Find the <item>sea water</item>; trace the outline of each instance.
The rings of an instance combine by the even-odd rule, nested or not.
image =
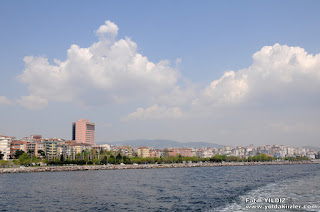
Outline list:
[[[0,211],[7,211],[207,211],[320,211],[320,164],[302,164],[300,165],[278,165],[213,167],[177,168],[153,169],[109,170],[89,171],[52,172],[5,174],[0,174]],[[284,207],[284,205],[298,205],[303,208],[274,208],[277,207]]]

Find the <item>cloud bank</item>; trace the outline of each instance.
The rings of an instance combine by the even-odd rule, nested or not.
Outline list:
[[[265,46],[252,56],[254,62],[248,67],[243,69],[226,71],[219,79],[215,79],[208,85],[201,87],[190,81],[181,81],[181,74],[165,60],[156,63],[149,61],[148,57],[139,53],[137,44],[129,38],[117,39],[119,27],[114,23],[108,20],[95,31],[99,40],[86,49],[74,44],[67,50],[67,57],[65,61],[54,60],[54,64],[50,64],[48,58],[43,57],[25,56],[25,69],[22,74],[18,76],[19,80],[27,85],[29,92],[29,96],[24,96],[15,102],[29,109],[43,109],[52,101],[63,102],[73,102],[87,106],[136,102],[141,102],[141,107],[132,110],[132,112],[127,114],[125,120],[129,121],[140,120],[160,120],[186,118],[205,117],[217,114],[228,114],[228,110],[248,111],[252,110],[261,111],[283,108],[281,109],[296,107],[299,111],[308,108],[317,108],[320,104],[320,54],[313,55],[309,54],[302,48],[276,44],[272,46]],[[0,105],[9,104],[10,100],[0,97]],[[177,63],[182,62],[179,57]]]
[[[175,119],[179,119],[183,117],[183,114],[180,108],[178,107],[173,107],[169,108],[165,106],[160,106],[156,104],[145,109],[141,108],[139,108],[134,112],[129,114],[128,117],[123,119],[124,121],[135,120],[160,120]]]
[[[111,103],[120,103],[127,102],[133,99],[147,99],[165,92],[175,86],[179,77],[179,72],[170,66],[169,62],[165,60],[157,63],[150,62],[147,57],[139,53],[137,44],[129,38],[116,40],[118,32],[118,26],[110,21],[106,21],[104,25],[100,26],[96,32],[99,40],[87,48],[82,48],[74,44],[67,50],[67,57],[65,61],[54,60],[54,64],[49,63],[48,58],[28,56],[24,57],[25,69],[22,74],[18,77],[20,81],[26,84],[30,92],[30,96],[37,97],[50,101],[76,102],[83,105],[93,105]],[[23,98],[20,102],[25,100],[27,98]]]
[[[276,44],[273,46],[266,46],[252,56],[254,62],[247,68],[235,71],[231,70],[224,73],[222,77],[212,81],[209,85],[202,88],[198,88],[192,84],[182,89],[178,86],[174,88],[168,93],[155,99],[155,103],[168,105],[176,107],[180,107],[189,108],[182,113],[193,119],[202,116],[215,115],[218,113],[223,113],[227,114],[231,111],[246,112],[253,110],[264,112],[268,110],[281,110],[295,107],[297,112],[309,108],[318,108],[320,105],[320,54],[314,55],[308,54],[302,47],[291,47],[284,45]],[[140,108],[140,113],[146,112]]]

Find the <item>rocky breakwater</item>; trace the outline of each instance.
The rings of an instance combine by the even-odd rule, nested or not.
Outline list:
[[[268,165],[279,165],[302,164],[319,164],[320,161],[275,161],[271,162],[234,162],[212,163],[184,163],[162,164],[144,164],[134,165],[130,164],[126,165],[92,165],[76,166],[78,165],[70,166],[52,166],[30,167],[8,168],[0,168],[0,174],[11,173],[17,173],[40,172],[51,172],[74,171],[98,170],[111,170],[134,169],[139,169],[162,168],[175,168],[198,167],[207,167],[230,166],[235,166]]]

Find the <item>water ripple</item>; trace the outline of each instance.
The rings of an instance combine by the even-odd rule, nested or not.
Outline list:
[[[208,211],[213,210],[236,211],[244,211],[244,198],[261,195],[286,195],[298,204],[320,204],[319,183],[320,165],[284,165],[262,166],[216,167],[205,167],[170,169],[113,170],[36,173],[3,174],[0,177],[0,211],[6,211],[138,211]]]

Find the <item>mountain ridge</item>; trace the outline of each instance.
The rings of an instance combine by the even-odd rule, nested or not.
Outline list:
[[[136,148],[138,147],[145,146],[151,148],[159,149],[170,148],[198,148],[207,147],[220,148],[223,146],[215,143],[201,142],[180,142],[171,140],[161,139],[135,139],[133,140],[127,140],[121,141],[109,142],[109,144],[117,146],[122,146],[129,145]]]

